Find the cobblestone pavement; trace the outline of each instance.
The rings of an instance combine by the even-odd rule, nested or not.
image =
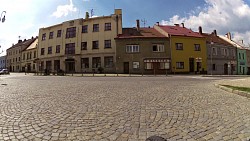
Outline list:
[[[0,77],[0,140],[33,140],[37,141],[42,140],[80,140],[103,141],[144,141],[148,137],[155,135],[162,137],[169,140],[186,140],[190,141],[197,140],[240,140],[247,141],[250,137],[250,100],[246,98],[223,91],[214,87],[215,79],[200,79],[188,77],[82,77],[25,76],[20,75],[18,76],[8,76]]]
[[[220,84],[229,85],[233,86],[246,87],[250,87],[250,77],[246,77],[244,78],[233,80],[228,81],[226,80],[221,80],[216,83]]]

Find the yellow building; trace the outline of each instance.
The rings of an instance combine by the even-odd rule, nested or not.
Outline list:
[[[184,27],[183,23],[181,27],[178,23],[174,26],[163,26],[158,24],[154,26],[154,28],[164,35],[170,38],[171,58],[172,64],[171,68],[173,73],[206,73],[207,71],[207,58],[206,51],[207,53],[206,45],[206,41],[205,37],[204,37],[198,33],[194,32],[191,30]]]
[[[39,71],[44,71],[45,68],[51,72],[55,72],[59,70],[62,70],[66,72],[97,72],[101,68],[103,68],[105,72],[115,72],[115,52],[116,46],[114,38],[118,36],[117,35],[122,33],[122,9],[116,9],[114,13],[109,16],[105,16],[97,17],[90,18],[87,12],[85,19],[77,19],[69,21],[64,22],[60,24],[40,29],[39,32],[38,56],[39,60],[38,61]]]
[[[37,59],[37,51],[38,41],[38,37],[36,37],[33,43],[29,45],[26,49],[21,52],[21,68],[22,66],[21,70],[24,71],[31,72],[35,72],[36,70],[36,62],[35,62]]]

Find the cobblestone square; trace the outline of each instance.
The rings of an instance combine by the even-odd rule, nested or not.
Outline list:
[[[47,76],[18,75],[14,76],[0,76],[0,140],[62,140],[74,140],[111,141],[115,140],[122,141],[145,141],[148,137],[156,135],[164,138],[168,140],[241,140],[245,141],[250,139],[250,100],[244,97],[232,94],[214,87],[215,79],[199,79],[183,76],[155,77],[69,77]]]

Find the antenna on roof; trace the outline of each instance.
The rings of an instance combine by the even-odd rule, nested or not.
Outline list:
[[[95,16],[94,15],[94,9],[92,7],[91,12],[91,17]]]
[[[18,37],[20,41],[21,36],[18,36]]]
[[[140,21],[143,23],[144,27],[145,28],[147,21],[146,19],[145,21],[145,18]]]

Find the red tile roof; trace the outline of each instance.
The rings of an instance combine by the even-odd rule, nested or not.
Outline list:
[[[183,36],[196,37],[202,38],[203,36],[196,32],[194,32],[190,29],[185,28],[187,27],[177,26],[167,26],[159,25],[160,28],[166,32],[171,35],[179,36]]]
[[[123,34],[117,35],[119,36],[115,39],[119,39],[134,38],[167,38],[167,37],[163,35],[153,28],[140,28],[139,32],[136,28],[123,28]]]
[[[212,42],[215,43],[222,45],[230,46],[234,46],[233,45],[226,41],[222,39],[218,36],[216,36],[216,35],[212,33],[210,34],[206,33],[202,33],[203,36],[206,37],[206,41],[210,43]]]

